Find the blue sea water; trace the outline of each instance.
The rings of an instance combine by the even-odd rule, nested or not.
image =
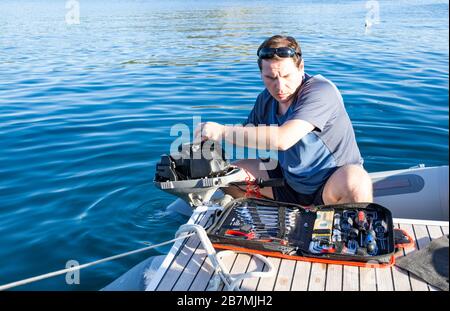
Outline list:
[[[376,171],[407,168],[423,162],[427,166],[448,165],[448,130],[449,2],[435,0],[379,1],[379,23],[366,30],[364,24],[369,13],[365,1],[182,1],[117,1],[80,0],[80,24],[68,24],[65,19],[69,11],[64,0],[30,1],[1,0],[0,8],[0,284],[64,268],[69,259],[84,263],[145,246],[141,242],[157,243],[172,238],[175,231],[187,219],[167,213],[165,208],[174,198],[153,187],[152,182],[156,163],[174,140],[169,131],[173,125],[183,123],[192,128],[192,116],[228,124],[243,121],[263,87],[256,64],[255,51],[264,38],[277,33],[293,35],[301,42],[307,73],[321,74],[333,81],[342,92],[368,171]],[[98,290],[148,256],[167,252],[168,246],[160,249],[82,270],[79,285],[67,285],[63,276],[17,288],[21,290]]]

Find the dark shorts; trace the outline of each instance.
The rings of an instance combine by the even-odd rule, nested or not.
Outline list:
[[[281,187],[274,187],[272,188],[275,200],[278,201],[290,203],[294,203],[306,206],[313,205],[324,205],[323,196],[323,192],[327,179],[323,183],[314,194],[302,194],[297,192],[292,188],[285,182],[285,185]],[[267,170],[269,178],[284,178],[281,168],[278,163],[276,168],[272,170]],[[269,160],[262,160],[263,162],[267,162]]]

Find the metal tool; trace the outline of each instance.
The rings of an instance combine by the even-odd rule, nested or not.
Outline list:
[[[341,224],[340,226],[341,219],[341,215],[337,213],[335,213],[333,223],[333,228],[332,241],[335,242],[340,242],[342,241]]]
[[[358,244],[357,241],[352,239],[353,240],[349,240],[347,243],[346,253],[349,254],[356,254],[358,248]]]
[[[366,215],[363,211],[358,211],[357,216],[355,219],[356,225],[357,225],[359,230],[362,231],[364,231],[368,229],[368,225]]]
[[[378,253],[378,249],[376,241],[375,232],[374,230],[369,230],[367,233],[364,243],[365,246],[369,255],[375,255]]]
[[[351,217],[347,217],[345,218],[344,216],[344,220],[341,222],[341,226],[342,230],[348,232],[353,226],[353,219]]]

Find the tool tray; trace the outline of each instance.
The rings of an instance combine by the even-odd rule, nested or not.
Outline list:
[[[333,263],[361,266],[391,266],[395,261],[394,254],[398,248],[412,246],[413,240],[404,231],[394,228],[391,212],[383,206],[373,203],[355,203],[317,206],[313,208],[307,208],[296,204],[279,202],[266,199],[244,198],[234,200],[227,204],[215,223],[207,231],[208,235],[215,248],[237,250],[277,257],[316,262]]]

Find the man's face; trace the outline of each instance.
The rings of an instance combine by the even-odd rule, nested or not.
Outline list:
[[[293,58],[284,58],[282,59],[264,59],[262,62],[262,66],[261,75],[264,83],[269,92],[279,103],[286,104],[290,104],[297,88],[301,85],[304,73],[304,65],[303,60],[298,68],[294,62]]]

